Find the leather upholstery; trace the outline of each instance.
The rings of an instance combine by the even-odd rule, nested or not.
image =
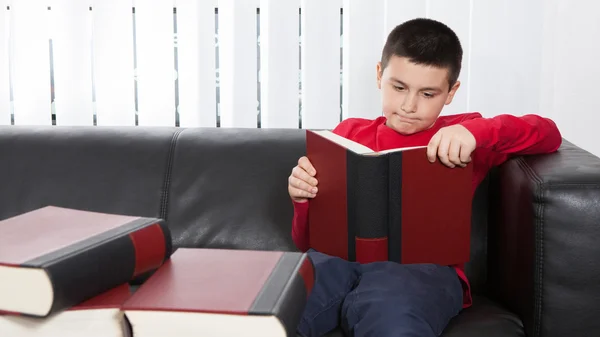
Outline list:
[[[502,185],[498,187],[497,198],[494,202],[497,213],[492,235],[495,254],[490,256],[491,266],[496,266],[490,273],[495,296],[523,319],[528,336],[558,337],[563,336],[600,336],[600,306],[597,302],[600,298],[600,201],[600,159],[566,141],[558,153],[549,155],[522,157],[510,161],[503,166],[498,178]]]
[[[78,128],[62,127],[0,127],[0,220],[50,204],[58,206],[117,213],[129,215],[162,216],[161,207],[163,188],[166,177],[167,164],[175,129],[146,129],[129,127],[113,128],[87,127]]]
[[[303,130],[246,129],[205,129],[117,127],[17,127],[0,127],[0,180],[0,220],[47,204],[99,211],[166,218],[172,231],[174,247],[209,247],[278,250],[296,250],[290,236],[293,209],[287,193],[287,178],[305,147]],[[597,244],[600,195],[600,159],[566,143],[558,154],[515,158],[498,169],[477,190],[473,206],[472,258],[466,269],[476,294],[474,305],[453,319],[443,336],[525,336],[524,328],[533,336],[600,336],[600,321],[594,317],[600,313],[594,302],[600,295],[600,261],[600,248]]]
[[[292,204],[287,193],[287,178],[303,151],[303,133],[286,130],[256,129],[189,129],[182,132],[175,147],[173,168],[169,190],[168,221],[171,225],[174,247],[198,247],[279,250],[295,250],[291,235]]]

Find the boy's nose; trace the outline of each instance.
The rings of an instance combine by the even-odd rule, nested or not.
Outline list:
[[[408,94],[401,106],[402,111],[406,113],[412,113],[416,112],[416,107],[415,98],[410,96],[413,96]]]

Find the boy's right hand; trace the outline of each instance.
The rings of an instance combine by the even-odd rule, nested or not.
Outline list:
[[[288,179],[288,191],[292,200],[298,202],[305,202],[310,198],[315,198],[317,191],[317,185],[318,181],[315,177],[316,171],[307,157],[303,156],[298,161],[298,165],[294,167],[291,174]]]

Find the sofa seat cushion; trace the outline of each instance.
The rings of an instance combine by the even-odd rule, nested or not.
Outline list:
[[[521,337],[525,335],[521,321],[516,315],[508,311],[486,297],[478,296],[474,296],[473,300],[474,302],[472,307],[465,309],[456,317],[452,320],[442,335],[442,337]],[[346,337],[339,328],[325,336],[328,337]]]

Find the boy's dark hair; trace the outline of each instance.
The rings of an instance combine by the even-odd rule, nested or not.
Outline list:
[[[395,27],[389,34],[385,45],[382,52],[381,62],[382,66],[382,72],[386,67],[390,58],[394,55],[400,57],[405,57],[415,64],[420,64],[448,69],[448,81],[451,88],[456,82],[460,74],[463,52],[459,39],[452,29],[440,22],[430,19],[419,18],[407,21]]]

